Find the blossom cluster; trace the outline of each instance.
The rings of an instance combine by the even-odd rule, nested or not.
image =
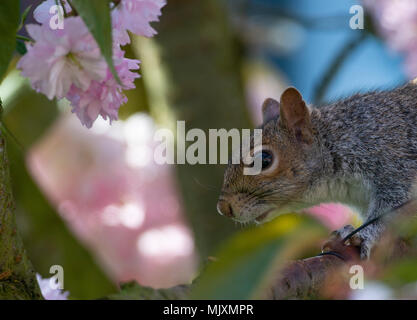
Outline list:
[[[165,164],[160,166],[153,160],[153,155],[159,143],[153,139],[159,127],[147,113],[136,113],[111,125],[99,117],[90,130],[83,130],[76,118],[68,114],[62,114],[44,136],[32,146],[27,155],[27,162],[29,171],[45,195],[74,235],[86,246],[109,277],[116,283],[135,280],[142,285],[153,287],[171,287],[183,283],[188,283],[196,272],[196,257],[193,236],[184,218],[184,210],[176,187],[175,176],[172,166]],[[50,294],[57,294],[56,289],[46,295],[49,283],[40,286],[45,298],[55,298]]]
[[[150,26],[150,22],[157,21],[161,13],[161,9],[165,4],[165,0],[122,0],[112,8],[111,13],[113,32],[113,62],[120,81],[116,80],[102,55],[97,43],[80,16],[72,15],[72,8],[68,0],[60,0],[66,15],[62,29],[58,28],[54,29],[50,25],[52,7],[56,6],[56,0],[45,0],[34,10],[34,18],[40,24],[28,24],[26,28],[29,35],[33,41],[27,42],[27,53],[19,60],[18,67],[22,71],[22,75],[29,78],[32,86],[36,91],[44,94],[50,99],[59,99],[66,98],[70,101],[73,111],[78,117],[83,125],[90,128],[99,115],[110,122],[118,118],[118,111],[121,105],[128,101],[122,90],[135,89],[134,81],[140,75],[133,70],[138,70],[140,61],[126,58],[125,53],[121,47],[130,43],[128,31],[140,36],[151,37],[157,32]]]
[[[414,31],[417,30],[417,2],[414,0],[363,0],[364,5],[367,7],[375,20],[378,30],[385,39],[391,48],[405,55],[405,70],[410,78],[414,78],[417,77],[417,33]]]

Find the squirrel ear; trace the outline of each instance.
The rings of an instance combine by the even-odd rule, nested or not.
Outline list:
[[[279,115],[279,112],[280,106],[279,102],[271,98],[269,98],[265,100],[262,106],[263,122],[264,123],[269,122],[267,121],[271,120]]]
[[[312,132],[310,120],[310,114],[308,109],[301,95],[297,89],[291,87],[286,89],[282,95],[280,105],[281,105],[280,112],[280,125],[284,127],[297,138],[300,142],[311,143],[312,141]]]

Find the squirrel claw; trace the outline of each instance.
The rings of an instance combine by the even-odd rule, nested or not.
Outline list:
[[[360,258],[363,260],[369,259],[370,253],[372,246],[372,242],[360,232],[359,232],[349,237],[343,245],[358,247],[360,251]],[[356,229],[351,225],[347,225],[342,228],[338,230],[332,232],[329,239],[322,246],[322,252],[330,251],[334,246],[335,242],[341,243],[345,237]]]
[[[342,242],[342,240],[354,230],[354,227],[350,225],[347,225],[342,228],[338,230],[333,231],[330,235],[330,237],[322,246],[322,252],[330,251],[328,250],[333,247],[332,243],[337,242]]]

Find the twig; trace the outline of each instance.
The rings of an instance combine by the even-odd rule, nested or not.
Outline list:
[[[33,42],[33,40],[27,37],[20,35],[16,35],[16,39],[21,40],[27,42]]]
[[[323,102],[323,99],[330,85],[349,55],[353,53],[358,46],[365,40],[368,35],[368,33],[364,31],[360,33],[360,36],[356,37],[350,41],[341,49],[325,72],[316,89],[314,92],[313,102],[316,104]]]

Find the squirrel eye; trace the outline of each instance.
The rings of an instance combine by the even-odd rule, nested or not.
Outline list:
[[[273,161],[273,156],[271,152],[267,150],[262,150],[262,151],[257,153],[254,157],[255,159],[259,157],[261,157],[262,165],[262,170],[264,170],[270,167]]]

